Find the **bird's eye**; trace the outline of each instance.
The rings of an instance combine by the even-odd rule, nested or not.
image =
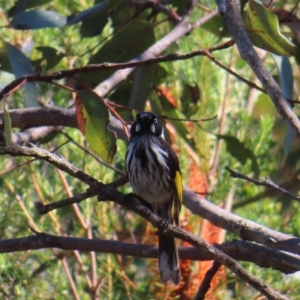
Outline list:
[[[157,118],[154,119],[154,124],[157,124]]]

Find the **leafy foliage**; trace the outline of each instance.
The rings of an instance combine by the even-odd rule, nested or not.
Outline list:
[[[106,80],[113,82],[116,69],[109,69],[87,72],[54,82],[25,82],[6,98],[10,108],[19,109],[42,106],[59,107],[72,109],[76,106],[78,128],[56,126],[55,135],[47,136],[48,140],[42,147],[61,155],[86,173],[104,183],[109,183],[123,175],[126,146],[126,133],[123,126],[117,130],[118,140],[108,125],[111,118],[123,119],[130,124],[134,110],[151,110],[158,114],[161,123],[166,125],[166,137],[179,156],[184,181],[196,191],[205,195],[211,202],[227,207],[240,216],[276,230],[299,236],[299,211],[297,203],[247,182],[232,179],[225,170],[227,166],[248,176],[259,178],[270,177],[277,182],[291,182],[290,191],[298,194],[298,169],[300,165],[298,144],[276,112],[272,103],[267,95],[228,73],[229,69],[251,82],[259,85],[246,63],[239,56],[235,46],[211,52],[216,61],[226,66],[222,68],[207,57],[198,55],[186,60],[176,60],[140,66],[104,95],[96,95],[94,89]],[[188,9],[188,1],[161,1],[162,10],[151,1],[146,3],[117,0],[102,1],[18,0],[4,3],[1,16],[0,67],[1,89],[14,79],[29,75],[43,75],[93,64],[127,62],[133,59],[140,62],[142,53],[162,40],[175,26]],[[25,299],[64,299],[71,294],[79,299],[152,299],[182,297],[193,298],[203,271],[198,264],[189,262],[185,290],[164,287],[159,283],[155,260],[108,254],[83,253],[73,250],[46,249],[41,251],[2,253],[0,257],[0,297]],[[1,172],[0,185],[0,233],[3,240],[31,235],[29,226],[37,231],[58,235],[118,240],[134,243],[155,244],[157,238],[148,224],[134,214],[108,202],[98,203],[95,198],[41,215],[36,212],[34,202],[50,203],[82,193],[86,190],[86,185],[41,160],[3,156],[0,161]],[[297,49],[288,36],[299,42],[299,21],[293,11],[296,1],[290,0],[268,7],[265,3],[250,0],[243,8],[246,25],[251,41],[260,48],[258,52],[270,72],[278,81],[286,97],[296,99],[299,88],[299,60],[293,60]],[[155,56],[175,53],[182,54],[219,45],[228,40],[229,34],[219,15],[212,18],[201,27],[179,38],[162,53],[156,48]],[[242,263],[251,273],[292,299],[297,299],[300,292],[297,274],[287,276],[277,271],[261,268],[251,263]],[[239,278],[227,271],[226,282],[218,281],[213,291],[215,299],[257,299],[257,292],[243,283]],[[197,235],[200,228],[205,227],[202,220],[184,209],[181,215],[182,226]],[[203,1],[192,11],[191,20],[198,20],[214,7],[210,1]],[[12,135],[21,133],[17,128],[10,128],[11,118],[4,108],[4,135],[8,145]],[[124,194],[131,191],[130,185],[119,187]],[[282,18],[283,13],[292,14],[294,19]],[[228,232],[226,239],[231,240],[237,237]],[[281,55],[276,65],[273,54]],[[26,123],[21,125],[21,130],[27,129]],[[298,113],[297,102],[293,110]]]

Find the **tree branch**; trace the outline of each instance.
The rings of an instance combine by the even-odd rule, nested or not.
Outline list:
[[[213,256],[213,259],[224,265],[242,279],[244,280],[270,299],[287,299],[282,296],[251,275],[245,270],[234,260],[216,248],[213,247],[201,239],[182,229],[170,224],[166,224],[165,220],[152,213],[148,208],[136,202],[132,196],[128,197],[119,192],[112,186],[102,184],[78,169],[60,157],[47,151],[31,145],[31,147],[21,146],[15,146],[0,148],[0,154],[5,154],[27,156],[31,156],[45,160],[74,177],[88,184],[92,188],[87,191],[87,193],[101,192],[98,196],[98,200],[110,200],[130,210],[135,212],[148,221],[155,227],[158,228],[160,233],[172,236],[186,241],[192,245]]]
[[[202,282],[194,299],[197,300],[203,300],[205,299],[205,295],[208,291],[210,289],[210,285],[212,280],[214,276],[218,271],[220,269],[221,265],[219,262],[215,261],[214,261],[212,266],[211,267],[207,272]]]
[[[15,144],[22,144],[33,143],[37,142],[42,139],[46,138],[49,135],[53,133],[57,133],[60,131],[61,127],[55,126],[42,126],[40,127],[36,127],[30,128],[20,132],[13,132],[12,135],[12,143]]]
[[[44,233],[37,233],[37,235],[19,238],[0,240],[0,253],[5,253],[52,248],[57,248],[63,250],[74,250],[86,252],[93,251],[99,253],[105,253],[145,258],[157,258],[158,246],[139,244],[135,244],[112,240],[92,239],[56,236]],[[239,241],[234,241],[215,246],[231,257],[238,260],[252,262],[262,267],[275,269],[285,273],[293,273],[300,270],[300,257],[292,256],[282,252],[258,245],[247,242]],[[202,251],[194,247],[179,247],[179,254],[181,259],[187,259],[197,261],[213,260],[213,254]],[[260,258],[257,251],[258,251],[264,259]],[[246,248],[251,247],[252,253]],[[281,257],[277,260],[276,256]]]
[[[152,224],[155,227],[159,229],[159,234],[163,234],[183,240],[207,253],[210,253],[214,259],[225,266],[250,285],[269,299],[287,299],[287,298],[279,294],[264,283],[253,276],[240,266],[235,260],[216,248],[210,245],[202,239],[180,228],[170,224],[153,213],[146,207],[134,201],[134,196],[129,198],[127,194],[126,198],[122,193],[112,189],[110,190],[104,190],[102,194],[98,196],[99,201],[108,199],[130,210],[135,212]]]
[[[46,82],[51,83],[55,80],[60,80],[60,79],[73,77],[78,74],[104,70],[118,70],[108,79],[99,85],[95,90],[102,97],[113,87],[125,78],[137,67],[143,66],[155,63],[188,59],[192,57],[206,54],[206,50],[199,50],[191,52],[187,54],[171,54],[164,56],[157,56],[164,50],[181,37],[188,33],[189,33],[209,20],[217,14],[217,12],[213,11],[193,24],[186,21],[180,23],[167,35],[135,59],[125,63],[112,63],[92,64],[85,67],[76,68],[69,70],[62,70],[49,75],[27,75],[16,79],[0,91],[0,100],[28,82]],[[207,49],[211,52],[227,48],[232,46],[233,42],[229,41],[218,46]],[[107,88],[104,84],[108,84]]]
[[[215,225],[236,234],[241,238],[245,240],[251,240],[275,249],[282,250],[297,254],[300,254],[300,239],[259,225],[254,222],[241,218],[218,207],[201,198],[190,190],[186,188],[184,190],[184,205],[194,213],[208,220]],[[122,201],[124,195],[116,191],[113,186],[102,184],[93,178],[75,167],[64,159],[52,153],[34,146],[29,147],[16,145],[9,147],[0,147],[0,154],[9,154],[15,156],[28,156],[42,159],[52,164],[61,170],[89,185],[90,188],[87,193],[70,200],[65,199],[63,204],[48,204],[47,211],[50,211],[49,206],[52,209],[65,205],[69,205],[68,201],[79,202],[92,195],[100,194],[102,200],[110,199]],[[126,208],[139,212],[130,206]],[[124,201],[122,205],[126,207]]]
[[[291,193],[273,182],[270,178],[266,177],[267,178],[263,181],[262,181],[248,177],[249,176],[244,175],[233,170],[228,167],[224,168],[229,171],[231,177],[236,178],[242,179],[247,181],[253,183],[258,186],[263,186],[276,191],[282,194],[287,197],[297,201],[300,202],[300,197],[297,196]]]
[[[201,198],[196,194],[186,187],[184,189],[184,205],[194,213],[210,221],[214,225],[227,230],[230,232],[235,234],[244,240],[254,241],[272,248],[298,254],[300,254],[300,239],[262,226],[252,221],[244,219],[234,214],[230,213],[206,200]]]
[[[78,127],[77,124],[75,112],[75,109],[69,109],[58,107],[49,107],[45,106],[43,107],[37,107],[29,108],[15,109],[9,110],[9,113],[13,127],[24,129],[33,127],[48,126],[66,126],[76,128]],[[3,111],[0,111],[0,118],[2,122],[0,122],[0,129],[3,129],[4,123],[4,115]]]
[[[300,138],[300,121],[282,94],[278,85],[269,72],[268,72],[263,63],[255,51],[246,31],[242,20],[241,13],[240,1],[236,0],[228,0],[224,1],[217,1],[219,11],[224,20],[224,23],[231,33],[239,50],[241,56],[248,64],[252,69],[255,74],[272,100],[278,112],[283,119],[297,134]]]
[[[91,186],[95,185],[96,183],[101,184],[95,179],[82,171],[67,161],[62,157],[48,151],[44,149],[38,147],[33,144],[30,144],[27,146],[14,145],[9,147],[0,147],[0,154],[8,154],[14,156],[26,156],[38,158],[46,161],[51,164],[55,166],[59,169],[67,173],[73,177],[78,179],[87,184]]]
[[[272,248],[286,251],[300,255],[300,239],[293,236],[276,231],[267,228],[228,212],[204,199],[200,198],[197,194],[185,187],[184,190],[184,205],[194,213],[208,220],[215,225],[219,227],[227,230],[239,236],[241,239],[254,241]],[[76,199],[79,202],[92,195],[102,194],[101,199],[123,199],[123,194],[116,191],[113,185],[105,185],[99,182],[92,177],[81,171],[61,157],[57,155],[35,146],[28,147],[15,145],[10,147],[0,147],[0,154],[9,154],[15,156],[28,156],[42,159],[52,164],[61,170],[89,185],[90,189],[86,194],[80,194],[78,199],[72,198],[70,203],[75,203]],[[47,211],[70,204],[66,198],[64,204],[55,202],[48,206]],[[126,178],[120,178],[122,183],[128,182]],[[109,197],[111,192],[114,196],[113,198]],[[131,206],[127,208],[133,209]]]
[[[30,236],[22,238],[2,240],[0,242],[0,253],[6,253],[20,251],[34,250],[48,248],[58,248],[64,250],[93,251],[103,253],[126,255],[137,257],[152,258],[157,258],[157,247],[146,245],[139,245],[126,243],[119,241],[111,241],[96,239],[91,239],[67,237],[61,237],[43,233],[40,233],[35,236]],[[214,258],[214,253],[210,251],[206,251],[206,247],[198,247],[199,248],[190,247],[179,247],[180,259],[203,260],[210,260]],[[231,242],[225,246],[226,253],[234,258],[237,253],[236,249],[240,246],[239,242]],[[283,266],[284,269],[288,268],[292,272],[299,270],[288,266]],[[257,251],[251,256],[255,263],[257,260]],[[244,257],[248,262],[249,254],[246,250]],[[238,255],[239,260],[243,255],[244,247]],[[269,253],[264,253],[264,249],[260,249],[267,259]],[[276,297],[271,299],[286,299],[284,298]],[[182,230],[181,231],[185,234],[192,235]],[[267,293],[267,295],[274,295],[278,294]],[[222,244],[217,246],[222,248]],[[253,284],[258,284],[255,280]],[[298,257],[297,263],[300,264]],[[242,271],[241,267],[238,271]],[[180,234],[178,231],[176,235]],[[211,245],[209,247],[213,249]],[[231,252],[231,248],[234,250]],[[230,262],[233,259],[229,259]],[[199,251],[199,249],[204,251]]]
[[[196,28],[199,27],[215,16],[217,15],[217,11],[213,11],[193,24],[189,22],[187,18],[183,18],[183,20],[179,23],[166,35],[160,40],[150,47],[145,51],[137,57],[131,60],[128,64],[131,64],[139,62],[143,62],[151,60],[156,57],[170,46],[180,38],[185,35],[191,32]],[[126,69],[120,69],[113,74],[107,79],[98,85],[94,90],[99,96],[103,97],[114,87],[128,77],[129,74],[135,70],[135,66],[133,65]],[[1,92],[0,95],[1,98]]]

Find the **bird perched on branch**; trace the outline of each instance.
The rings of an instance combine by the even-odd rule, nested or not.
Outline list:
[[[137,195],[150,205],[154,213],[165,219],[172,224],[179,225],[179,214],[181,209],[182,199],[182,181],[178,158],[172,148],[164,139],[163,128],[158,122],[155,114],[148,112],[139,112],[130,130],[130,138],[125,159],[125,167],[131,184],[136,195]],[[177,246],[174,237],[158,235],[158,261],[161,280],[165,283],[170,281],[177,285],[180,279],[179,259]]]

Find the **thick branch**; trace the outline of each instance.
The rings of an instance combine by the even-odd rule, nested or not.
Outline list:
[[[186,54],[170,54],[163,56],[158,56],[158,51],[154,56],[144,60],[138,59],[123,63],[111,63],[91,64],[84,67],[81,67],[68,70],[63,70],[47,75],[27,75],[20,77],[16,79],[6,86],[0,91],[0,100],[23,85],[27,82],[44,82],[51,83],[56,80],[72,77],[79,74],[104,70],[118,70],[130,68],[134,68],[148,65],[163,62],[168,62],[180,60],[185,60],[196,56],[207,55],[207,51],[210,52],[216,51],[230,47],[234,44],[232,40],[219,45],[205,50],[198,50],[190,52]],[[202,20],[206,21],[217,13],[215,11],[214,14],[208,15],[207,18]],[[203,24],[201,19],[199,23],[199,26]]]
[[[300,239],[277,231],[272,230],[228,212],[209,202],[201,198],[190,190],[186,188],[184,190],[184,205],[194,213],[199,215],[208,220],[215,225],[236,234],[241,238],[245,240],[251,240],[275,249],[282,250],[297,254],[300,254]],[[29,147],[16,145],[9,147],[0,147],[0,154],[7,154],[15,156],[28,156],[42,159],[52,164],[61,170],[65,171],[70,175],[88,184],[92,188],[83,196],[81,194],[77,200],[75,195],[72,203],[78,201],[82,201],[84,197],[89,197],[96,194],[101,194],[101,200],[111,199],[122,202],[123,194],[118,192],[111,185],[103,185],[90,176],[78,169],[61,157],[45,150],[34,146]],[[139,212],[138,210],[134,210],[134,206],[130,206],[126,208]],[[126,207],[126,203],[123,200],[122,205]],[[57,208],[53,202],[53,209]]]
[[[48,248],[57,248],[65,250],[92,251],[103,253],[108,253],[133,256],[136,257],[153,258],[157,258],[157,247],[146,245],[139,245],[126,243],[119,241],[111,241],[95,239],[74,238],[70,237],[62,237],[41,233],[36,236],[31,236],[15,239],[9,239],[0,241],[0,253],[7,253],[11,252],[32,250]],[[202,260],[211,260],[213,257],[213,253],[209,252],[199,251],[199,249],[192,247],[180,247],[179,251],[181,259]],[[238,241],[235,246],[235,242],[231,242],[224,247],[227,254],[233,257],[238,254],[236,250],[240,245]],[[237,256],[240,260],[243,255],[244,247]],[[255,263],[258,256],[255,251],[255,255],[251,255]],[[248,262],[249,254],[246,250],[244,257]],[[291,267],[288,269],[292,272],[296,271],[297,269]],[[263,253],[264,255],[264,249],[259,249]],[[222,248],[222,244],[217,247]],[[285,270],[289,266],[284,266]],[[231,253],[231,246],[233,250]],[[299,264],[299,258],[298,260],[298,266]],[[267,259],[267,254],[265,254]]]
[[[82,171],[67,161],[62,157],[43,149],[36,146],[32,144],[28,145],[30,146],[25,146],[15,145],[8,147],[0,147],[0,155],[7,154],[14,156],[25,156],[38,158],[46,161],[55,166],[59,169],[66,172],[73,177],[78,179],[84,182],[90,186],[92,186],[98,182],[92,177]]]
[[[273,230],[267,228],[249,220],[244,219],[234,214],[228,212],[204,199],[202,199],[196,194],[187,188],[184,188],[184,205],[194,213],[208,220],[213,224],[235,234],[241,238],[241,239],[253,241],[275,249],[282,250],[297,254],[300,254],[300,239],[293,236],[289,235]]]
[[[111,186],[107,185],[103,185],[88,175],[78,169],[60,157],[47,151],[31,145],[31,147],[19,146],[15,146],[0,148],[0,154],[5,154],[27,156],[31,156],[45,160],[74,177],[86,182],[90,187],[92,189],[100,190],[99,200],[111,200],[130,210],[135,212],[144,218],[157,228],[164,234],[170,235],[185,241],[207,253],[211,254],[215,260],[224,265],[237,275],[242,279],[259,291],[269,299],[286,299],[259,280],[254,277],[245,270],[234,260],[216,248],[213,247],[203,240],[182,229],[167,223],[167,222],[151,212],[148,208],[136,202],[132,196],[130,198],[126,197]]]
[[[15,109],[9,110],[12,126],[13,127],[24,129],[33,127],[48,126],[59,126],[78,127],[75,114],[75,109],[69,109],[57,107],[37,107],[31,108]],[[3,111],[0,111],[0,118],[2,121],[0,125],[0,129],[2,129],[4,124],[4,117]]]
[[[6,253],[51,248],[56,248],[64,250],[75,250],[87,252],[93,251],[100,253],[106,253],[146,258],[157,258],[157,246],[127,243],[121,241],[65,237],[51,235],[49,234],[41,233],[34,236],[29,236],[21,238],[0,240],[0,253]],[[300,258],[291,256],[287,254],[251,243],[239,241],[229,242],[218,246],[218,248],[228,255],[238,260],[252,262],[264,268],[271,268],[279,270],[285,273],[293,273],[300,270]],[[186,259],[196,261],[212,260],[214,255],[201,251],[194,247],[179,247],[179,254],[181,259]],[[252,245],[254,252],[250,253],[246,248]],[[276,260],[271,256],[280,254],[280,259]],[[264,257],[264,261],[257,255],[258,251]]]
[[[213,11],[204,17],[193,24],[189,22],[187,18],[185,18],[172,30],[160,40],[149,48],[144,52],[129,62],[130,63],[142,62],[150,60],[156,57],[165,50],[171,45],[179,39],[185,35],[191,32],[196,28],[199,27],[215,16],[217,15],[217,11]],[[134,71],[135,67],[125,69],[116,71],[113,75],[97,86],[94,90],[99,96],[103,97],[114,87],[128,77],[129,74]]]
[[[40,127],[36,127],[27,129],[23,131],[15,133],[16,132],[12,133],[12,143],[15,144],[33,143],[37,142],[42,139],[46,138],[49,134],[56,133],[60,131],[61,127],[55,126],[42,126]]]
[[[120,192],[113,190],[103,192],[100,196],[101,196],[100,200],[109,199],[128,209],[135,212],[148,221],[162,233],[183,240],[207,253],[213,255],[214,259],[225,266],[246,282],[264,295],[269,299],[287,299],[287,298],[279,294],[264,283],[253,276],[244,269],[233,259],[216,248],[210,245],[202,239],[180,228],[170,224],[166,224],[165,220],[152,213],[148,208],[136,202],[133,197],[124,197]]]
[[[74,108],[69,109],[58,107],[39,107],[29,108],[15,109],[9,110],[11,121],[12,127],[15,128],[25,129],[27,128],[47,126],[65,126],[74,128],[78,128],[76,117],[76,112]],[[13,143],[20,142],[18,143],[34,141],[34,137],[41,134],[37,134],[37,132],[40,133],[40,128],[29,132],[13,133]],[[124,140],[127,140],[127,136],[125,135],[123,125],[118,119],[111,115],[110,122],[108,128],[116,133],[117,137]],[[4,125],[4,116],[3,111],[0,111],[0,129],[3,129]]]
[[[225,24],[231,33],[239,50],[241,56],[250,66],[257,77],[260,81],[272,100],[278,112],[285,122],[300,136],[300,122],[298,118],[282,94],[278,85],[269,72],[268,72],[263,63],[255,51],[246,31],[242,20],[241,13],[240,1],[236,0],[226,0],[226,8],[223,1],[217,1],[219,5],[219,11],[223,17]]]

